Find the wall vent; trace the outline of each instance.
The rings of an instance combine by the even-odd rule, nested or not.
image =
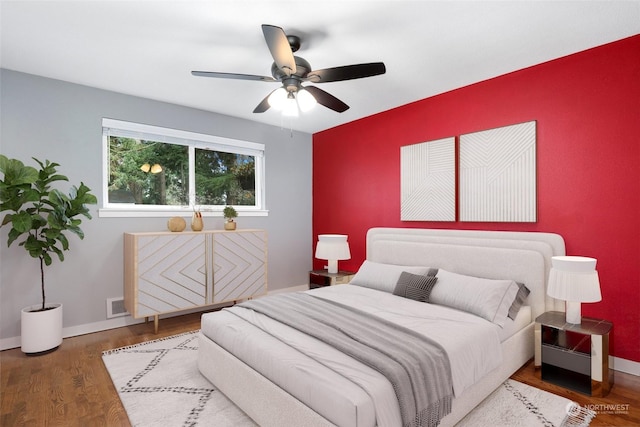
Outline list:
[[[107,314],[108,319],[112,318],[125,316],[129,315],[124,305],[124,300],[122,296],[117,298],[110,298],[106,300]]]

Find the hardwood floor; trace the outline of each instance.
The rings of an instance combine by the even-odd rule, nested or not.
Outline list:
[[[160,320],[158,335],[154,334],[153,322],[126,327],[64,339],[62,345],[55,351],[41,356],[26,356],[18,348],[0,352],[0,386],[1,390],[0,407],[0,427],[29,426],[87,426],[131,426],[101,357],[103,351],[151,340],[200,328],[201,312]]]
[[[25,356],[18,348],[0,352],[0,426],[6,427],[23,426],[130,426],[128,418],[101,358],[103,351],[159,338],[200,328],[200,313],[161,320],[158,335],[153,333],[153,323],[141,324],[65,339],[59,350],[40,356]],[[591,405],[598,414],[591,426],[640,426],[640,378],[632,375],[615,372],[615,383],[607,398],[592,398],[541,381],[539,370],[535,371],[532,361],[514,374],[511,378],[565,397],[583,405]],[[617,409],[621,414],[613,413]]]

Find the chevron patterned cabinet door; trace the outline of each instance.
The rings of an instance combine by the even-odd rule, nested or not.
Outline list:
[[[142,317],[182,310],[206,304],[207,275],[205,265],[205,236],[197,234],[180,234],[172,233],[159,235],[143,235],[136,239],[137,277],[137,296],[134,312],[138,317]]]
[[[267,289],[267,247],[266,232],[261,230],[251,230],[249,231],[238,231],[212,234],[214,266],[213,277],[213,303],[249,298],[265,294]]]

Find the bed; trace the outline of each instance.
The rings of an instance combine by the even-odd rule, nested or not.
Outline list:
[[[323,331],[317,336],[313,325],[316,320],[296,317],[307,315],[306,305],[319,300],[327,310],[342,310],[342,306],[354,306],[368,319],[381,317],[385,327],[394,328],[396,324],[414,329],[413,334],[429,335],[425,347],[434,341],[436,349],[449,356],[445,363],[451,373],[447,387],[453,391],[434,406],[448,406],[438,425],[453,426],[534,355],[534,319],[547,310],[562,310],[561,304],[546,295],[546,283],[552,256],[565,254],[563,237],[552,233],[380,228],[371,228],[367,234],[367,257],[351,284],[327,287],[289,295],[280,295],[247,302],[235,307],[203,315],[198,358],[198,366],[202,374],[261,426],[346,426],[363,427],[407,424],[407,405],[395,381],[382,375],[365,362],[337,350],[341,345],[326,340]],[[432,303],[421,302],[415,295],[408,298],[395,295],[401,281],[426,276],[436,277],[430,287]],[[370,329],[342,312],[328,311],[326,316],[341,324],[351,324],[364,334]],[[464,291],[469,285],[486,287],[486,292],[469,299]],[[516,294],[521,300],[521,307],[506,317],[504,303],[511,312]],[[433,365],[434,372],[446,371],[440,365]],[[521,294],[522,284],[526,286],[529,295]],[[270,313],[284,303],[280,313]],[[402,338],[397,345],[408,342],[413,339]]]

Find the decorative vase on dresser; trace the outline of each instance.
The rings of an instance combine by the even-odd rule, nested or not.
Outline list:
[[[200,211],[195,211],[193,215],[191,223],[191,227],[192,231],[201,231],[203,228],[203,220],[202,215]]]

